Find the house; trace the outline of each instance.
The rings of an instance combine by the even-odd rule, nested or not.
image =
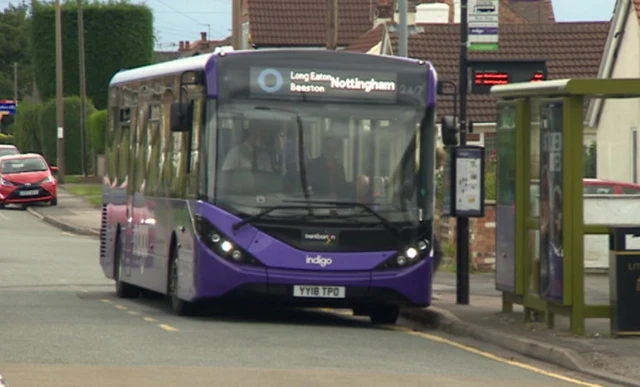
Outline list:
[[[316,49],[325,47],[326,39],[326,0],[241,0],[238,15],[234,15],[234,22],[240,25],[241,36],[239,47],[243,49],[305,48]],[[338,0],[338,49],[346,48],[365,34],[371,35],[373,27],[377,32],[381,31],[379,25],[388,21],[398,20],[397,0]],[[525,1],[501,0],[501,20],[506,23],[551,23],[555,22],[551,0],[529,0]],[[416,8],[419,4],[440,2],[450,5],[450,22],[459,21],[459,10],[460,0],[408,0],[408,24],[415,24]]]
[[[638,183],[640,179],[640,136],[638,128],[640,124],[640,98],[627,99],[593,100],[588,110],[587,123],[590,127],[596,128],[597,158],[597,178]],[[615,6],[598,75],[599,78],[640,78],[640,9],[640,0],[617,0]]]
[[[544,61],[547,69],[547,79],[578,78],[591,78],[597,75],[609,28],[609,22],[552,23],[531,24],[521,18],[518,24],[504,23],[500,25],[499,52],[469,52],[469,60],[527,60]],[[458,82],[459,72],[459,52],[460,24],[444,23],[440,20],[431,20],[439,15],[418,12],[415,26],[411,29],[408,39],[409,56],[431,61],[438,72],[439,80]],[[468,140],[486,146],[490,152],[495,132],[496,100],[489,95],[471,93],[468,98],[468,119],[474,121],[474,133]],[[383,25],[375,27],[345,49],[379,55],[393,55],[397,53],[398,34],[395,22],[387,22]],[[454,115],[452,98],[444,96],[439,99],[438,115]],[[507,16],[501,12],[501,18]]]
[[[268,49],[281,48],[313,49],[324,48],[326,40],[326,0],[242,0],[239,19],[242,33],[241,48]],[[344,48],[357,39],[374,25],[376,5],[377,0],[339,0],[338,5],[338,48]]]

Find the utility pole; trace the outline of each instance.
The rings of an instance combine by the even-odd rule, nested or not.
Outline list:
[[[240,23],[241,13],[241,0],[232,0],[232,45],[234,50],[238,50],[242,48],[241,39],[241,27]]]
[[[460,42],[459,87],[460,109],[459,113],[460,125],[459,129],[460,137],[460,145],[465,147],[467,140],[467,119],[468,65],[468,0],[461,0],[460,9]],[[468,305],[470,292],[469,283],[469,267],[470,263],[469,242],[469,219],[466,217],[457,217],[456,222],[457,248],[456,247],[457,257],[457,283],[456,304]]]
[[[19,95],[18,90],[18,63],[16,62],[13,63],[14,79],[14,100],[17,107]]]
[[[408,0],[399,0],[398,6],[399,20],[398,32],[399,40],[399,56],[404,57],[408,57],[408,23],[407,19],[408,7]]]
[[[64,125],[63,74],[62,51],[62,34],[61,11],[60,0],[55,0],[55,24],[56,60],[56,84],[57,126],[57,159],[58,175],[57,179],[60,184],[64,184]]]
[[[86,83],[85,60],[84,28],[83,5],[83,0],[77,0],[78,14],[78,37],[79,59],[79,81],[81,105],[80,130],[81,140],[81,169],[83,176],[87,176],[87,150],[86,137],[87,139],[86,124],[87,119],[86,114]]]
[[[326,10],[327,8],[326,17],[326,50],[337,50],[338,32],[338,0],[326,0]]]

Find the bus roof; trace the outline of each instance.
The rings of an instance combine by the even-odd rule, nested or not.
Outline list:
[[[121,71],[115,74],[111,79],[110,86],[130,82],[136,80],[150,78],[175,73],[181,73],[185,71],[196,70],[204,70],[207,62],[214,55],[218,53],[208,53],[200,55],[178,59]]]
[[[224,47],[221,49],[217,49],[213,52],[159,63],[120,71],[113,76],[109,85],[111,87],[116,85],[138,80],[145,79],[188,71],[197,70],[204,70],[210,58],[216,55],[220,52],[226,52],[230,51],[239,52],[257,52],[264,53],[264,51],[246,50],[239,50],[235,51],[230,47]],[[418,59],[391,56],[386,58],[391,60],[416,62]],[[369,55],[371,54],[352,52],[344,52],[344,54],[351,55]],[[318,50],[305,50],[305,52],[312,51],[325,51],[318,48]]]

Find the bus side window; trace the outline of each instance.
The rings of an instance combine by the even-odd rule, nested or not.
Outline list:
[[[187,196],[190,198],[196,198],[198,187],[197,182],[198,182],[200,159],[200,141],[203,125],[203,100],[200,98],[196,98],[194,102],[193,124],[191,133],[189,135],[191,140],[190,147],[189,173],[187,177],[188,181],[187,188]]]
[[[154,104],[149,106],[149,115],[147,127],[147,139],[146,143],[147,151],[146,165],[147,164],[145,179],[146,179],[145,188],[145,194],[151,196],[155,195],[158,186],[160,173],[159,170],[159,163],[161,151],[160,142],[160,120],[161,108],[159,104]]]

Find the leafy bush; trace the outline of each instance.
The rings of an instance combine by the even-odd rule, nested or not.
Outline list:
[[[107,107],[108,87],[110,78],[122,69],[152,64],[154,43],[153,16],[151,9],[147,5],[131,4],[125,1],[96,2],[84,4],[86,90],[88,95],[101,110]],[[56,89],[55,9],[53,2],[36,1],[33,10],[31,34],[32,53],[37,85],[44,100],[55,97]],[[61,6],[63,64],[64,68],[63,91],[66,96],[79,95],[77,5],[75,0],[66,0]]]
[[[81,132],[80,134],[81,101],[79,97],[68,97],[64,99],[64,131],[65,147],[64,151],[65,155],[64,159],[65,174],[82,174],[81,153]],[[45,103],[41,111],[40,122],[42,146],[42,154],[50,163],[55,164],[57,160],[57,127],[56,100],[53,99]],[[95,110],[91,102],[87,101],[86,111],[88,115],[92,114]]]
[[[89,143],[94,154],[104,154],[105,148],[105,137],[107,122],[107,110],[100,110],[96,111],[89,116],[87,120],[87,127]]]
[[[43,105],[39,104],[31,103],[25,101],[20,103],[20,107],[17,112],[14,127],[15,144],[21,152],[26,153],[32,152],[41,153],[42,151],[40,120],[40,116]]]
[[[8,144],[13,145],[14,143],[14,137],[11,135],[3,133],[0,133],[0,144]]]

